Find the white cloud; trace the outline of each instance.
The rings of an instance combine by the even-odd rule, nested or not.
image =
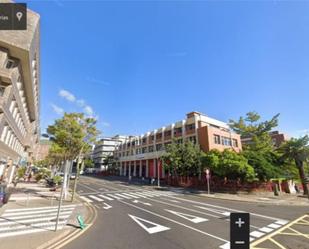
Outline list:
[[[98,84],[106,86],[109,86],[110,84],[110,82],[98,79],[92,77],[88,77],[85,79],[89,82]]]
[[[54,104],[51,104],[51,106],[53,110],[56,114],[61,115],[64,113],[64,109]]]
[[[60,96],[71,102],[75,102],[76,98],[72,93],[66,90],[63,89],[59,91],[59,96]]]
[[[112,125],[110,123],[106,122],[102,122],[102,125],[106,127],[110,127]]]
[[[83,110],[84,110],[85,113],[90,116],[93,116],[94,112],[91,106],[87,105],[86,105]]]
[[[68,101],[73,103],[79,107],[82,108],[83,112],[88,116],[93,117],[97,119],[96,117],[98,117],[95,113],[93,109],[90,105],[88,105],[84,99],[77,99],[74,94],[66,90],[63,89],[59,91],[59,96],[60,96]],[[58,111],[60,111],[59,109]],[[62,110],[63,112],[63,109]]]
[[[77,105],[81,107],[84,107],[86,104],[85,100],[81,99],[80,99],[76,101]]]

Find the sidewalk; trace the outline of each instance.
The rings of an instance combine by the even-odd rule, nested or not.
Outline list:
[[[194,189],[189,189],[178,187],[177,188],[173,187],[167,187],[168,190],[177,192],[185,194],[192,194],[208,198],[236,201],[270,204],[275,205],[279,205],[302,206],[309,206],[309,201],[308,196],[304,196],[301,194],[295,194],[279,193],[279,196],[275,196],[273,192],[264,192],[242,193],[235,194],[223,193],[212,193],[208,196],[207,191],[201,191]]]
[[[273,192],[257,192],[247,193],[245,192],[236,194],[222,193],[212,193],[208,196],[207,191],[199,190],[191,188],[175,187],[164,185],[159,188],[156,187],[157,183],[150,185],[147,179],[143,180],[139,178],[134,178],[129,182],[127,176],[112,176],[104,177],[100,176],[90,175],[90,177],[103,178],[113,181],[120,181],[127,185],[137,185],[143,188],[149,189],[167,190],[172,191],[184,194],[191,194],[207,198],[220,199],[224,200],[239,201],[256,203],[260,203],[276,205],[302,206],[309,206],[309,201],[308,197],[301,194],[289,194],[280,192],[279,196],[275,196]]]
[[[7,249],[14,249],[18,248],[29,249],[41,248],[39,249],[51,248],[59,242],[63,240],[67,240],[76,235],[76,231],[81,234],[84,230],[80,230],[76,215],[81,215],[86,223],[91,222],[92,208],[83,204],[78,200],[74,201],[73,203],[69,201],[71,196],[68,196],[67,201],[63,201],[59,220],[58,231],[55,233],[55,219],[57,215],[59,191],[55,192],[50,191],[48,187],[46,187],[42,184],[24,182],[16,184],[17,186],[13,191],[8,203],[4,205],[0,208],[0,247]]]

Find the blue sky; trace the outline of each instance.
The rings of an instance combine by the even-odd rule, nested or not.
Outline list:
[[[266,119],[277,113],[281,113],[279,129],[296,137],[309,131],[309,2],[300,2],[258,1],[254,2],[236,1],[211,1],[207,2],[173,1],[84,1],[28,1],[28,7],[41,14],[41,121],[42,131],[65,111],[83,111],[99,118],[98,124],[104,135],[125,134],[140,134],[184,118],[186,113],[196,110],[223,121],[227,121],[231,118],[235,119],[249,111],[257,111]]]

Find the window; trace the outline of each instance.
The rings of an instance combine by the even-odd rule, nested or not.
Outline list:
[[[171,130],[164,132],[164,136],[167,137],[171,136]]]
[[[174,131],[174,135],[178,135],[182,133],[182,128],[175,128]]]
[[[150,142],[153,142],[154,140],[154,135],[150,136]]]
[[[142,153],[147,153],[147,147],[143,147],[142,149]]]
[[[157,144],[156,146],[156,150],[159,151],[161,151],[163,148],[162,144]]]
[[[147,139],[145,138],[143,138],[142,141],[143,144],[145,144]]]
[[[188,131],[196,129],[195,128],[195,124],[188,124],[190,125],[186,125],[186,130]]]
[[[187,139],[194,144],[196,144],[196,137],[194,136],[190,137]]]
[[[221,144],[220,137],[219,135],[214,135],[214,143],[217,144]]]
[[[6,68],[9,69],[13,68],[15,63],[14,64],[14,60],[10,59],[7,61]]]
[[[222,145],[229,146],[233,145],[232,144],[231,141],[231,139],[227,137],[222,137]]]
[[[148,148],[148,152],[153,152],[154,150],[154,146],[149,146]]]
[[[157,141],[158,140],[161,140],[162,138],[162,133],[158,133],[156,136]]]
[[[232,139],[233,145],[233,147],[238,147],[238,143],[237,139]]]
[[[4,86],[0,86],[0,97],[2,97],[3,96],[5,91],[5,87]]]

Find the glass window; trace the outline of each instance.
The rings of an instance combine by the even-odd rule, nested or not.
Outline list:
[[[233,139],[233,145],[234,147],[238,147],[238,143],[237,139]]]
[[[217,144],[221,144],[220,137],[219,135],[214,135],[214,143]]]

